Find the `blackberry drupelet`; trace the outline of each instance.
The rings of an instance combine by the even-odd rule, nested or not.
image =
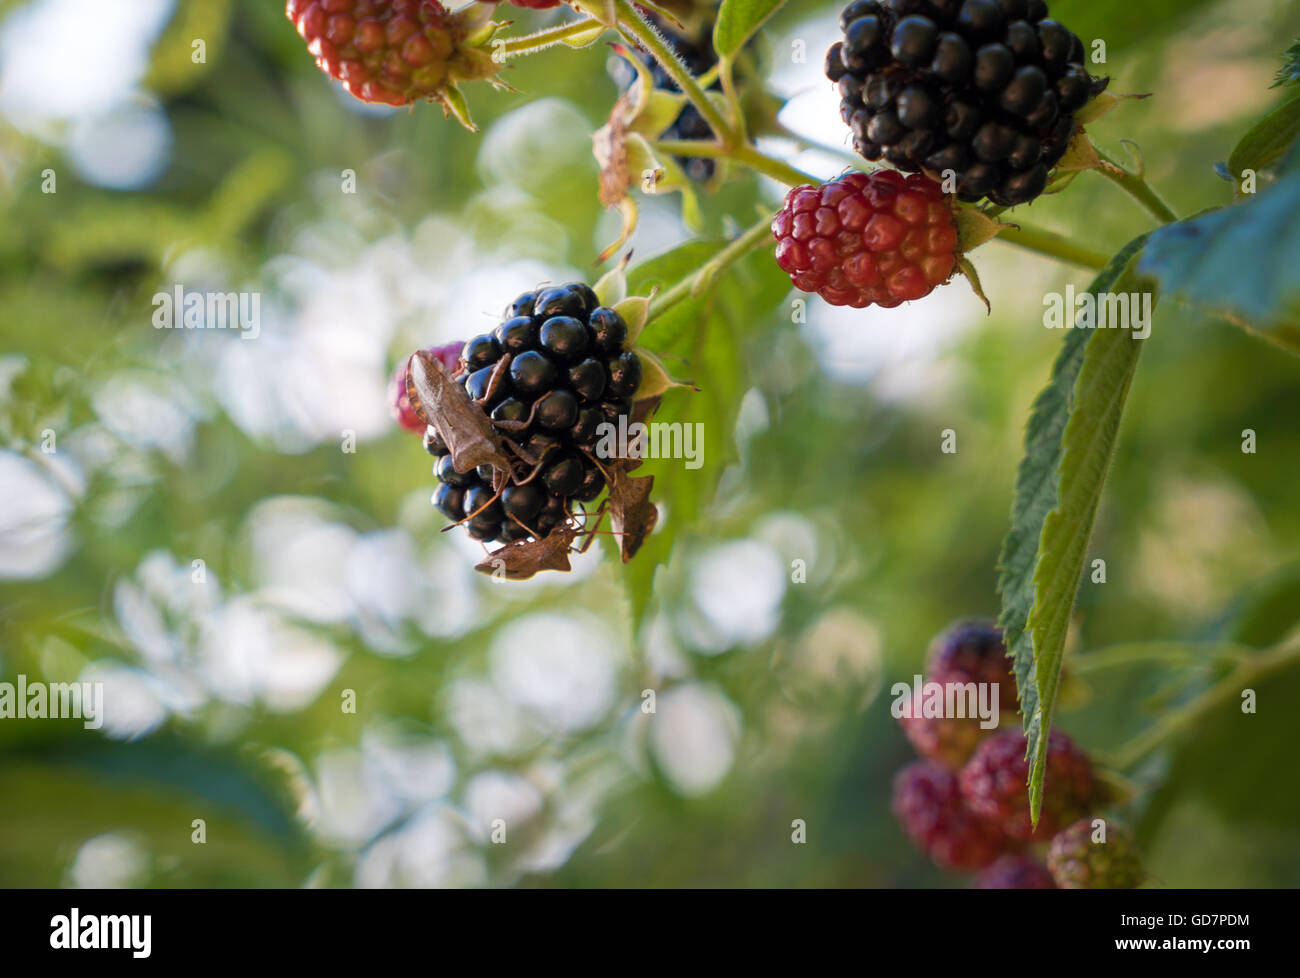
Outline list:
[[[490,466],[460,474],[455,470],[445,442],[431,426],[425,433],[425,449],[438,458],[433,471],[440,484],[433,497],[433,505],[454,523],[465,520],[470,537],[481,541],[506,543],[545,536],[570,517],[576,504],[593,502],[605,488],[609,461],[597,455],[601,424],[631,414],[631,400],[642,378],[638,355],[623,349],[629,330],[617,311],[601,306],[595,293],[585,284],[573,283],[524,293],[506,308],[501,324],[492,332],[465,342],[457,372],[452,375],[478,403],[528,471],[524,478],[515,477],[497,496]]]
[[[886,160],[906,172],[926,171],[939,178],[946,169],[957,174],[957,197],[970,203],[986,197],[1002,207],[1026,203],[1038,197],[1047,186],[1049,172],[1064,155],[1075,130],[1075,112],[1106,87],[1108,78],[1092,79],[1085,66],[1085,48],[1078,37],[1049,16],[1044,0],[855,0],[844,9],[839,22],[844,36],[829,49],[824,71],[841,93],[841,116],[854,132],[854,149],[868,161]]]

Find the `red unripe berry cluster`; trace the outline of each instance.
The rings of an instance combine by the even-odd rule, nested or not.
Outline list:
[[[921,174],[904,175],[884,168],[871,174],[852,172],[820,187],[805,185],[792,188],[771,227],[777,241],[776,260],[799,290],[818,294],[831,305],[861,308],[875,304],[891,309],[905,301],[921,299],[950,278],[957,264],[958,237],[952,210],[938,183]]]

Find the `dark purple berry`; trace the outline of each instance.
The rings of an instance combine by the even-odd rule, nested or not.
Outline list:
[[[533,291],[524,293],[508,306],[506,310],[506,318],[524,316],[531,316],[533,312],[533,307],[537,292]]]
[[[945,117],[945,127],[947,135],[952,139],[961,141],[968,140],[977,132],[982,122],[983,116],[978,106],[966,101],[954,101],[948,107]]]
[[[529,316],[517,316],[507,320],[496,329],[495,334],[500,347],[507,352],[516,354],[536,347],[538,342],[538,329],[534,320]]]
[[[490,416],[495,421],[512,422],[525,422],[529,417],[531,409],[529,405],[514,398],[507,398],[493,409]]]
[[[534,305],[534,315],[540,319],[556,316],[564,316],[583,317],[587,312],[582,295],[565,286],[546,289],[538,293]]]
[[[980,128],[971,143],[975,156],[982,161],[992,163],[999,162],[1008,156],[1015,144],[1016,132],[1009,126],[999,123],[989,122]]]
[[[589,357],[569,370],[569,384],[582,403],[592,403],[600,400],[605,391],[606,377],[604,365],[598,360]]]
[[[486,397],[494,367],[490,366],[478,370],[472,373],[465,379],[464,386],[471,399],[480,400]]]
[[[973,72],[975,86],[982,91],[991,92],[1000,90],[1009,82],[1015,70],[1015,60],[1010,50],[1004,45],[995,43],[983,46],[976,52]]]
[[[501,521],[493,521],[486,513],[484,515],[470,520],[466,523],[467,533],[472,539],[484,542],[492,541],[497,538],[501,531]]]
[[[527,397],[537,397],[553,387],[559,376],[559,371],[553,362],[541,353],[534,351],[527,351],[515,357],[510,364],[510,376],[515,389],[521,394]]]
[[[610,396],[620,398],[630,398],[639,388],[642,377],[642,363],[636,354],[628,351],[607,363],[609,375],[607,390]]]
[[[1004,40],[1005,45],[1015,56],[1018,62],[1022,64],[1032,63],[1040,57],[1041,51],[1037,32],[1034,26],[1025,20],[1017,20],[1008,24]]]
[[[444,483],[433,494],[433,504],[449,521],[458,522],[464,518],[464,490]]]
[[[569,496],[582,485],[585,475],[583,463],[578,457],[570,455],[557,460],[545,470],[542,477],[544,484],[549,492],[558,496]]]
[[[577,400],[569,391],[561,389],[551,392],[538,401],[536,408],[536,420],[544,428],[557,431],[568,429],[576,422],[579,410]]]
[[[964,82],[970,76],[974,62],[973,52],[965,40],[957,34],[945,32],[939,35],[936,51],[930,67],[931,72],[943,81],[954,83]]]
[[[918,67],[929,63],[934,56],[938,33],[935,23],[927,17],[919,16],[908,16],[898,22],[891,37],[890,48],[894,58],[902,64],[912,67]]]
[[[1041,141],[1034,136],[1021,134],[1017,137],[1014,145],[1008,157],[1008,163],[1011,168],[1017,171],[1023,171],[1038,163],[1042,155],[1042,148]]]
[[[607,354],[613,354],[621,351],[628,335],[626,324],[618,313],[606,307],[599,307],[590,314],[589,323],[598,350]]]
[[[909,129],[928,129],[938,125],[943,115],[942,103],[932,92],[922,85],[914,84],[903,90],[898,97],[897,110],[899,121]]]
[[[422,443],[425,450],[430,454],[436,456],[442,456],[448,454],[449,450],[445,442],[433,426],[427,425],[422,438]]]
[[[1000,103],[1004,110],[1018,116],[1026,116],[1040,104],[1048,86],[1047,76],[1040,68],[1030,65],[1018,69],[1010,82],[1002,92]]]
[[[493,364],[500,356],[501,350],[497,340],[493,336],[485,334],[473,338],[466,343],[461,356],[466,362],[470,371],[475,371]]]
[[[1060,69],[1067,63],[1075,36],[1062,23],[1047,18],[1038,24],[1038,31],[1042,58],[1047,65]]]
[[[596,438],[599,426],[605,419],[603,413],[599,407],[590,407],[579,410],[578,418],[569,432],[570,440],[577,444],[589,444]]]
[[[560,362],[573,362],[580,359],[586,352],[590,341],[587,327],[579,320],[570,316],[553,316],[545,321],[541,327],[539,336],[542,348]]]
[[[824,69],[826,77],[833,82],[837,82],[846,74],[847,70],[841,59],[842,42],[836,42],[827,52]]]
[[[573,498],[583,502],[593,502],[605,488],[606,480],[599,468],[594,465],[587,465],[584,470],[583,482],[573,494]]]
[[[520,485],[512,485],[503,491],[500,502],[505,515],[527,523],[533,519],[542,507],[545,494],[536,482]]]
[[[959,29],[968,37],[986,37],[997,34],[1001,31],[1003,23],[1003,15],[997,0],[965,0],[961,8],[957,21]]]
[[[462,473],[458,472],[454,466],[451,455],[446,455],[439,459],[434,471],[437,479],[446,485],[456,488],[466,489],[476,484],[478,475],[473,471]]]

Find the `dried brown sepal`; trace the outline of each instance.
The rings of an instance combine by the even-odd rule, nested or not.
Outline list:
[[[544,538],[508,544],[492,552],[476,566],[476,570],[487,575],[517,581],[528,580],[541,571],[550,570],[565,572],[571,571],[570,556],[573,542],[580,532],[579,528],[569,523],[563,523]]]
[[[436,358],[421,349],[412,356],[408,365],[406,385],[408,398],[418,418],[436,429],[450,451],[455,469],[459,472],[468,472],[482,465],[491,465],[495,471],[494,485],[509,478],[510,461],[504,450],[501,438],[482,409],[471,399],[461,384],[453,381]]]
[[[621,460],[611,467],[608,507],[613,531],[619,538],[622,562],[627,563],[632,559],[653,530],[658,520],[658,510],[649,499],[654,483],[654,476],[632,476],[627,469],[639,464],[639,460]]]

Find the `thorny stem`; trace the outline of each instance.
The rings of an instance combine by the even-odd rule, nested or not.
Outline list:
[[[544,29],[532,34],[508,39],[494,46],[494,53],[499,57],[523,55],[537,52],[553,45],[589,32],[599,23],[595,18],[587,17],[553,27]]]
[[[1126,191],[1163,225],[1178,221],[1177,216],[1146,182],[1141,175],[1130,172],[1097,148],[1097,155],[1101,165],[1097,170],[1101,175],[1110,180]]]
[[[639,15],[628,0],[614,0],[620,29],[630,38],[651,54],[681,91],[700,113],[718,138],[725,143],[734,143],[735,134],[722,115],[693,76],[667,46],[656,30]]]
[[[1277,672],[1300,662],[1300,635],[1265,652],[1240,660],[1232,672],[1179,709],[1163,717],[1109,757],[1110,765],[1118,769],[1129,769],[1167,742],[1225,707],[1240,695],[1242,690]]]
[[[729,267],[753,251],[771,242],[770,217],[765,217],[727,245],[694,275],[689,276],[662,293],[655,296],[651,303],[648,319],[652,319],[695,294],[697,287],[703,288]]]

